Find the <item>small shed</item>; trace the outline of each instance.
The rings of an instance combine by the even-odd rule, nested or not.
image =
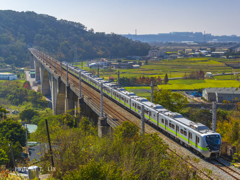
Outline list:
[[[109,77],[109,81],[112,82],[114,81],[114,77]]]
[[[207,72],[206,75],[206,77],[213,77],[212,73],[211,72]]]

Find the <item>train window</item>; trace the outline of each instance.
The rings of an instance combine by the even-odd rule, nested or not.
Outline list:
[[[136,107],[140,110],[141,109],[140,106]]]
[[[189,132],[189,139],[192,139],[192,133]]]
[[[128,104],[128,99],[127,102]]]
[[[151,112],[149,112],[149,116],[151,116]]]
[[[164,123],[164,119],[162,119],[162,123]]]
[[[134,103],[131,104],[134,106]]]
[[[198,144],[200,140],[200,138],[198,137],[196,137],[197,141]]]
[[[187,136],[187,132],[185,131],[184,130],[184,135]]]
[[[171,125],[173,124],[169,123],[169,127],[173,126]]]
[[[172,123],[172,127],[174,130],[175,127]]]
[[[180,130],[181,134],[183,134],[183,130],[182,129]]]

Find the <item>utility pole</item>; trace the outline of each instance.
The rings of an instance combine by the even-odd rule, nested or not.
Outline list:
[[[141,135],[144,135],[145,131],[145,124],[144,111],[144,105],[142,105],[141,110],[142,111],[141,114]]]
[[[118,80],[118,87],[119,85],[119,79],[120,73],[118,69],[118,77],[117,82]]]
[[[212,129],[215,133],[216,131],[216,113],[217,107],[216,102],[212,102]]]
[[[153,93],[154,85],[153,81],[151,81],[151,101],[153,104]]]
[[[99,62],[98,65],[98,71],[97,75],[99,78]]]
[[[54,167],[53,155],[52,150],[50,138],[49,133],[48,125],[48,121],[49,120],[45,119],[47,132],[49,144],[50,151],[51,157],[52,167]]]
[[[81,97],[81,70],[79,73],[79,97]]]
[[[103,83],[101,83],[101,110],[100,117],[103,117]]]
[[[9,145],[11,152],[13,164],[13,168],[15,168],[15,163],[13,151],[11,144],[10,142]]]
[[[28,155],[28,145],[27,147],[28,137],[27,128],[27,124],[25,124],[26,134],[26,152]]]
[[[68,63],[67,65],[67,87],[68,85]]]

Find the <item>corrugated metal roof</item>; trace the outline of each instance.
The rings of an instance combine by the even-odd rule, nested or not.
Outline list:
[[[208,93],[225,93],[234,94],[232,93],[236,94],[240,93],[240,89],[236,90],[238,88],[232,87],[230,88],[205,88],[204,90]]]

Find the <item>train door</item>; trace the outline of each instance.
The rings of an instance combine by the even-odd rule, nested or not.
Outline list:
[[[168,124],[168,120],[165,119],[165,129],[167,129]]]
[[[196,134],[195,139],[195,143],[196,149],[199,143],[199,138]]]
[[[179,132],[179,127],[180,126],[176,125],[176,137]]]

